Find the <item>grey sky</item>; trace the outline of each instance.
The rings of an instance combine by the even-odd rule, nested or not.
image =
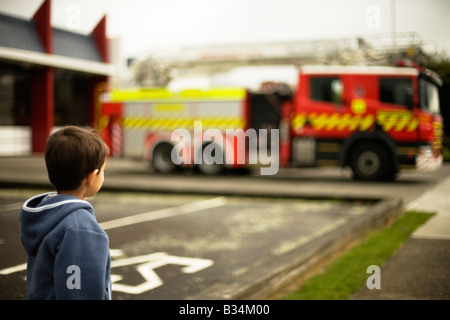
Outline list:
[[[421,38],[429,42],[433,50],[450,54],[450,18],[450,1],[446,0],[295,0],[109,0],[52,0],[52,24],[57,27],[70,28],[83,33],[90,32],[103,15],[107,14],[108,23],[107,27],[108,37],[121,37],[125,56],[143,56],[164,50],[205,45],[285,41],[293,41],[353,37],[359,35],[365,36],[378,33],[388,33],[392,31],[391,3],[396,2],[395,28],[397,32],[418,32]],[[12,13],[29,19],[44,0],[0,0],[0,11]]]

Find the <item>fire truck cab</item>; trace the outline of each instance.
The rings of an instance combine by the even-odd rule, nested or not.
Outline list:
[[[441,154],[443,130],[439,107],[438,87],[442,82],[436,74],[427,69],[399,67],[342,66],[305,66],[300,69],[298,86],[291,104],[286,107],[291,109],[290,118],[291,166],[333,165],[345,167],[350,166],[356,178],[364,180],[392,180],[400,169],[418,169],[423,171],[437,169],[443,163]]]

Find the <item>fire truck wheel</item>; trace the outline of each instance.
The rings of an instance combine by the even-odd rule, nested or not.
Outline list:
[[[152,164],[154,169],[159,172],[164,173],[169,173],[175,170],[176,166],[173,162],[171,158],[171,152],[173,147],[172,145],[167,143],[163,143],[163,144],[158,145],[154,150],[152,158]]]
[[[215,175],[223,173],[225,171],[224,160],[220,161],[215,158],[217,150],[222,150],[218,146],[213,143],[203,145],[202,151],[202,162],[198,165],[198,169],[203,173],[209,175]]]
[[[350,156],[350,165],[356,179],[373,181],[374,180],[389,180],[393,178],[393,167],[391,158],[385,148],[379,144],[375,143],[358,144],[353,150]]]

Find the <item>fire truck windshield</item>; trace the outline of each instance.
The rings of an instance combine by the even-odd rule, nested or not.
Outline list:
[[[420,79],[420,107],[425,110],[431,113],[440,114],[439,93],[438,88],[435,84],[428,81],[424,79]]]

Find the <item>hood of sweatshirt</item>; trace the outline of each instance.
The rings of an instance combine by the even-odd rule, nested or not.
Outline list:
[[[19,217],[20,223],[20,235],[22,243],[28,255],[35,256],[42,241],[48,233],[52,230],[68,215],[75,210],[80,209],[88,210],[95,218],[93,208],[90,203],[71,195],[62,195],[55,192],[51,192],[35,196],[26,201],[22,207]]]

